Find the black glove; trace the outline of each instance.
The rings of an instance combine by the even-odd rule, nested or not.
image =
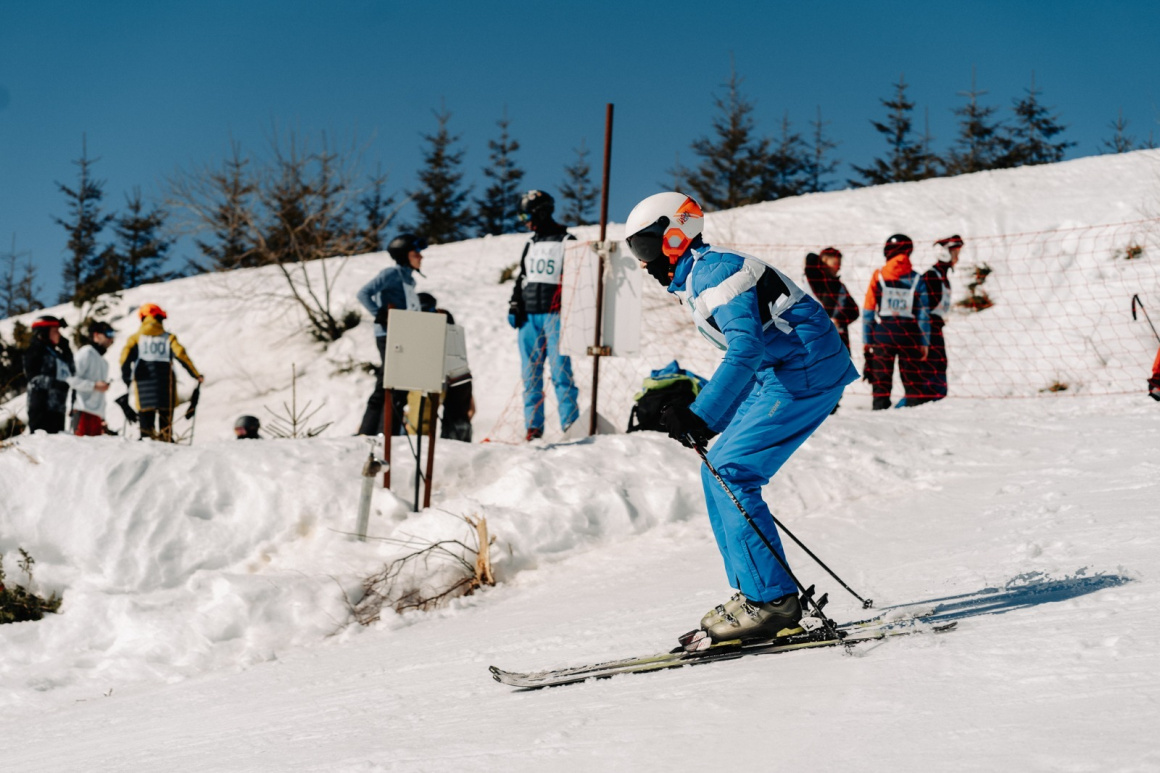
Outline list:
[[[119,405],[125,415],[127,421],[135,424],[138,420],[138,413],[129,405],[129,395],[125,394],[116,399],[114,402]]]
[[[513,299],[509,304],[509,312],[508,319],[509,323],[513,328],[518,329],[522,328],[527,321],[527,314],[522,305],[519,301]]]
[[[670,437],[677,440],[687,447],[692,448],[704,448],[710,439],[717,434],[707,426],[703,419],[691,410],[688,405],[672,404],[663,409],[660,416],[661,422]]]

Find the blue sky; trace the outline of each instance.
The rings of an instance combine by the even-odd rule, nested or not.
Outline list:
[[[149,200],[164,195],[164,179],[179,170],[220,163],[232,137],[246,150],[261,153],[276,130],[360,145],[368,171],[381,163],[393,191],[414,186],[423,144],[420,136],[435,129],[434,111],[444,102],[466,154],[464,169],[480,194],[488,145],[506,108],[528,185],[555,192],[577,145],[586,140],[598,183],[605,103],[616,104],[609,218],[621,221],[637,200],[660,189],[676,158],[692,163],[689,143],[709,131],[714,97],[728,77],[732,54],[762,132],[773,134],[786,110],[800,132],[820,108],[844,165],[833,182],[843,186],[851,163],[866,164],[885,147],[868,121],[884,117],[879,101],[904,72],[920,119],[926,109],[939,151],[954,139],[956,108],[975,68],[983,102],[1006,110],[1034,76],[1077,144],[1068,157],[1096,154],[1121,108],[1135,137],[1160,136],[1160,84],[1155,61],[1160,2],[831,2],[614,3],[610,2],[371,2],[367,0],[248,0],[183,2],[0,0],[0,251],[31,252],[47,302],[57,298],[66,235],[51,218],[67,214],[55,182],[73,183],[84,133],[97,178],[105,181],[106,210],[116,210],[136,185]],[[175,264],[193,253],[185,241],[177,247]]]

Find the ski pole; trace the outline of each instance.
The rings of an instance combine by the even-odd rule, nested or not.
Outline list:
[[[734,505],[743,516],[782,568],[793,581],[803,595],[813,607],[815,613],[821,620],[828,633],[836,639],[840,639],[835,623],[822,612],[821,608],[790,569],[787,563],[777,551],[714,467],[709,461],[703,448],[695,442],[691,435],[685,435],[713,476],[721,486]]]
[[[847,584],[799,539],[772,513],[770,515],[775,525],[789,537],[812,559],[846,590],[862,603],[862,609],[868,609],[873,607],[873,599],[865,599],[855,591]],[[719,474],[708,461],[702,449],[698,447],[697,451],[714,476],[723,487],[725,485]],[[730,491],[730,497],[736,500]]]
[[[1133,320],[1137,320],[1136,307],[1139,303],[1140,308],[1144,313],[1145,318],[1147,321],[1159,343],[1160,341],[1160,333],[1158,333],[1149,316],[1144,305],[1137,294],[1134,294],[1132,300],[1132,312]]]

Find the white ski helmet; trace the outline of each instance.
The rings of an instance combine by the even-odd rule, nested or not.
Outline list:
[[[677,192],[663,192],[648,197],[637,204],[629,214],[625,226],[626,240],[633,255],[643,262],[650,263],[664,255],[670,264],[682,255],[693,241],[702,233],[704,221],[703,211],[698,202],[685,194]]]

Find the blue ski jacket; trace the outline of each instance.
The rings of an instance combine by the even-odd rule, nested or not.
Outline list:
[[[358,291],[357,299],[371,314],[374,321],[374,332],[376,337],[386,337],[386,311],[391,308],[415,311],[421,310],[416,290],[412,267],[400,264],[385,269]]]
[[[782,272],[755,257],[743,253],[719,250],[702,243],[679,258],[669,290],[689,305],[698,330],[726,353],[721,365],[690,407],[713,431],[722,431],[754,386],[760,371],[764,381],[764,390],[783,394],[790,399],[814,396],[855,381],[860,378],[837,331],[822,305],[806,294]]]

